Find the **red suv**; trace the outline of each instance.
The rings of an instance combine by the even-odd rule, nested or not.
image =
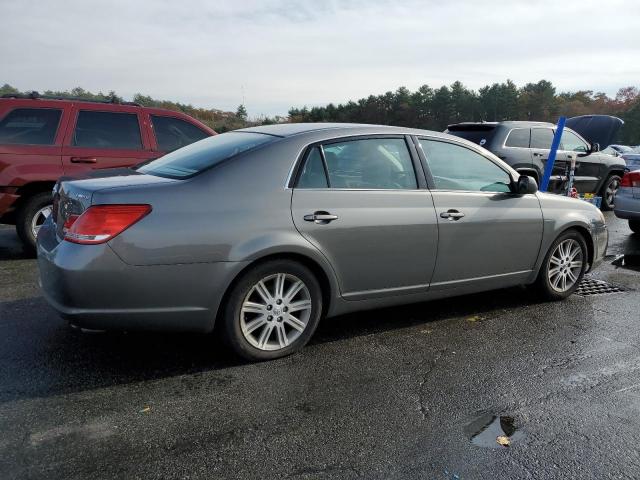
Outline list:
[[[51,212],[51,190],[57,179],[64,175],[77,175],[88,170],[130,166],[159,157],[166,153],[215,134],[209,127],[182,113],[161,109],[143,107],[134,103],[103,102],[40,96],[35,93],[28,95],[6,95],[0,98],[0,223],[14,224],[18,234],[27,249],[33,250],[37,231]]]

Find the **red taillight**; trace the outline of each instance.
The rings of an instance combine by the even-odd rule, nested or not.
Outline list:
[[[144,217],[151,211],[151,205],[96,205],[88,208],[82,215],[69,217],[65,223],[64,239],[70,242],[82,244],[97,244],[107,242]]]
[[[640,170],[636,170],[638,171],[628,172],[624,174],[621,181],[620,186],[625,187],[640,187]]]

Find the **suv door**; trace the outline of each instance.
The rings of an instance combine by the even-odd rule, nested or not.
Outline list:
[[[591,155],[583,157],[577,156],[581,153],[587,153],[589,146],[586,141],[569,129],[564,128],[560,144],[560,148],[565,156],[567,163],[574,159],[576,160],[575,174],[574,179],[574,185],[577,189],[579,193],[595,193],[600,179],[602,175],[602,163],[599,155]]]
[[[533,127],[531,130],[531,150],[534,167],[539,171],[540,179],[542,179],[550,151],[554,135],[554,129],[550,127]],[[553,192],[559,192],[563,185],[567,167],[567,153],[559,149],[556,154],[556,158],[550,179],[548,191]]]
[[[147,136],[143,134],[140,111],[139,107],[118,105],[117,110],[98,104],[75,104],[73,118],[67,133],[62,152],[63,168],[66,175],[77,174],[87,170],[123,167],[128,167],[158,156],[151,151]]]
[[[536,262],[542,239],[543,221],[541,209],[536,194],[520,195],[510,193],[512,180],[509,172],[496,162],[480,153],[465,146],[440,139],[419,138],[420,149],[430,176],[429,181],[439,227],[438,256],[430,289],[443,289],[465,287],[476,289],[520,284],[529,278]]]
[[[390,295],[415,293],[427,290],[435,263],[438,234],[437,223],[430,193],[416,175],[419,171],[414,148],[404,136],[375,137],[339,139],[309,146],[292,195],[292,214],[296,229],[327,257],[337,274],[342,295],[347,299],[354,300]]]

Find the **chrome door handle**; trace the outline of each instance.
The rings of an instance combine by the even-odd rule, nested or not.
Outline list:
[[[303,217],[305,221],[309,221],[318,224],[326,224],[334,220],[338,219],[338,216],[323,211],[319,211],[312,214],[308,214]]]
[[[452,209],[445,212],[441,212],[440,215],[441,218],[446,218],[450,220],[457,220],[465,216],[464,213]]]

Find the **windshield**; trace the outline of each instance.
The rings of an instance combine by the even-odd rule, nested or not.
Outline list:
[[[264,134],[245,132],[229,132],[204,139],[170,153],[156,160],[146,164],[138,168],[138,172],[164,177],[180,179],[193,176],[209,168],[222,161],[254,148],[272,141],[279,137]]]

